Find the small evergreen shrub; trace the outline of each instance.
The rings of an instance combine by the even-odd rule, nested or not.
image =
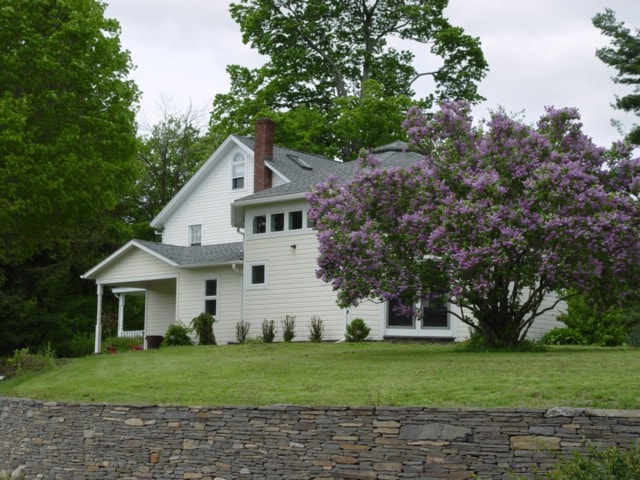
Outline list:
[[[291,342],[295,336],[295,322],[296,316],[286,315],[284,320],[282,321],[283,325],[283,336],[284,342]]]
[[[238,343],[242,344],[246,342],[250,330],[251,324],[243,320],[242,320],[236,324],[236,339]]]
[[[348,342],[360,342],[365,340],[368,336],[370,332],[370,328],[366,324],[363,319],[359,318],[354,318],[346,328],[346,333],[345,337]]]
[[[276,329],[274,320],[270,320],[264,319],[262,326],[262,342],[267,343],[272,343],[275,338]]]
[[[215,319],[210,313],[203,312],[199,315],[191,320],[191,326],[199,340],[199,345],[216,345],[215,335],[213,331],[213,324],[215,323]]]
[[[312,316],[309,326],[310,335],[309,336],[309,340],[312,342],[321,342],[323,338],[324,334],[324,327],[323,322],[321,318],[316,316]]]
[[[189,338],[190,329],[186,326],[180,323],[170,324],[165,334],[163,339],[162,346],[177,346],[194,345],[190,337]]]
[[[640,479],[640,442],[638,442],[628,450],[615,447],[600,448],[590,446],[587,454],[581,454],[575,450],[571,457],[560,459],[553,471],[535,475],[534,479],[561,480],[591,480],[595,479],[628,480]]]
[[[545,345],[583,345],[586,343],[584,337],[577,331],[572,328],[566,327],[557,327],[547,332],[541,337],[540,342]]]

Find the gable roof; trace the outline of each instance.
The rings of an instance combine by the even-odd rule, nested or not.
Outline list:
[[[149,224],[154,228],[161,228],[164,223],[186,198],[190,196],[207,177],[208,173],[212,171],[223,159],[226,152],[238,146],[250,158],[253,154],[253,150],[248,147],[245,142],[240,141],[239,137],[231,134],[212,154],[160,212],[156,216]]]
[[[238,242],[213,245],[191,246],[178,246],[142,240],[132,240],[80,277],[94,280],[99,272],[133,249],[139,249],[174,267],[188,268],[221,265],[237,263],[242,263],[244,255],[243,248],[243,242]]]

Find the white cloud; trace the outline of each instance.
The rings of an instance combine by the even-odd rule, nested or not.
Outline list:
[[[508,111],[525,111],[527,121],[535,122],[547,105],[579,107],[587,131],[601,146],[619,138],[615,129],[610,126],[610,118],[616,118],[629,125],[639,120],[636,116],[623,114],[610,107],[616,95],[630,91],[610,81],[615,72],[597,59],[595,49],[608,42],[591,23],[591,18],[606,7],[612,8],[628,26],[640,27],[640,10],[636,0],[480,0],[450,0],[446,14],[452,24],[463,27],[470,35],[480,37],[490,70],[479,90],[488,100],[475,110],[476,117],[486,117],[489,110],[502,106]],[[130,50],[137,69],[132,76],[143,92],[140,118],[152,121],[158,114],[157,104],[162,94],[171,99],[178,109],[186,107],[190,100],[195,107],[208,109],[215,94],[228,91],[227,64],[237,64],[253,67],[260,65],[264,60],[248,46],[243,44],[239,28],[230,17],[227,0],[110,0],[106,15],[120,20],[122,31],[121,39],[124,47]]]

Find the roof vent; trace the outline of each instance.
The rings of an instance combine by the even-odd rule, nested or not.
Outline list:
[[[313,168],[306,162],[299,157],[295,155],[289,154],[287,154],[288,159],[289,158],[296,164],[303,169],[308,170],[313,170]]]

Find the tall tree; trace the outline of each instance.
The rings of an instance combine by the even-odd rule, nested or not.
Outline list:
[[[414,96],[413,85],[421,77],[431,76],[435,86],[434,91],[422,98],[425,105],[436,99],[454,98],[475,101],[482,99],[477,91],[477,84],[485,74],[487,66],[478,40],[465,34],[461,28],[452,26],[444,16],[448,0],[362,0],[347,2],[336,0],[243,0],[231,5],[231,14],[242,30],[243,40],[270,59],[263,67],[253,70],[235,65],[228,67],[232,85],[229,94],[215,96],[211,128],[221,136],[234,132],[249,132],[254,116],[275,113],[286,114],[300,108],[323,119],[329,133],[317,147],[319,153],[324,153],[323,149],[338,145],[345,156],[352,157],[363,144],[354,146],[342,138],[344,131],[336,122],[342,111],[337,99],[349,99],[349,104],[357,104],[366,96],[371,80],[375,82],[381,109],[388,106],[385,102],[390,98],[410,98]],[[415,54],[407,47],[420,45],[431,66],[427,71],[418,71],[414,65]],[[287,140],[287,146],[295,146],[296,137]],[[387,133],[383,129],[378,137]]]
[[[79,225],[86,225],[117,206],[120,196],[135,175],[135,125],[133,105],[137,98],[137,88],[127,77],[131,67],[129,53],[120,49],[118,22],[103,18],[105,5],[92,0],[15,0],[0,7],[0,159],[0,262],[22,261],[44,250],[68,243],[77,233]]]
[[[143,172],[137,187],[137,202],[142,215],[139,221],[143,223],[149,223],[188,180],[211,153],[211,145],[202,132],[201,113],[188,106],[183,113],[173,112],[171,106],[165,103],[162,113],[162,117],[140,140],[141,144],[138,155]]]
[[[615,83],[634,86],[633,93],[616,98],[615,107],[628,112],[634,112],[640,117],[640,28],[635,28],[635,34],[621,21],[617,21],[615,14],[611,9],[605,9],[605,11],[593,17],[593,24],[605,35],[611,39],[611,45],[596,50],[596,55],[600,60],[616,69],[618,73],[613,79]],[[635,145],[640,145],[640,125],[634,125],[626,138]]]
[[[446,298],[453,306],[450,313],[481,333],[491,346],[513,346],[522,340],[536,318],[550,308],[543,302],[548,295],[561,289],[588,293],[607,302],[637,290],[640,280],[636,263],[640,252],[640,158],[630,159],[631,151],[620,143],[609,151],[595,146],[583,132],[575,109],[549,109],[534,128],[497,111],[482,129],[473,126],[468,103],[445,104],[432,118],[414,109],[406,124],[412,145],[426,154],[424,160],[406,168],[384,166],[373,158],[364,158],[362,170],[352,179],[342,184],[336,178],[318,186],[310,197],[310,219],[315,222],[320,245],[319,276],[334,285],[341,306],[353,305],[366,298],[399,301],[404,313],[413,313],[416,302]]]
[[[0,353],[27,344],[34,346],[49,332],[65,331],[59,322],[86,310],[76,296],[92,289],[78,277],[104,248],[109,249],[127,235],[120,208],[122,199],[129,195],[139,171],[136,163],[135,110],[138,92],[136,86],[127,78],[131,67],[130,55],[120,47],[118,22],[104,18],[105,5],[94,0],[14,0],[0,4]]]

